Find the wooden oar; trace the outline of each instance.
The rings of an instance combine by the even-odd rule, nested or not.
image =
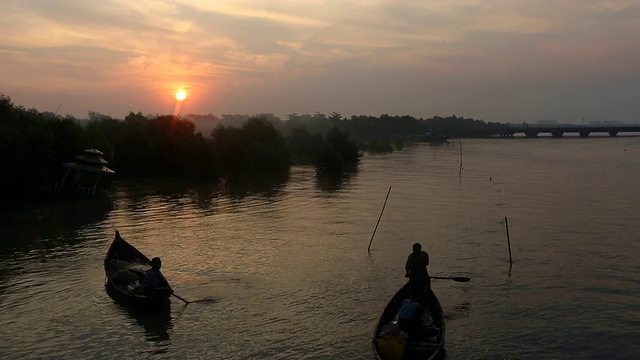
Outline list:
[[[446,277],[432,276],[429,278],[433,279],[437,279],[452,280],[458,282],[467,282],[471,280],[469,277],[458,276],[452,277]]]
[[[184,302],[186,303],[184,304],[189,304],[190,302],[181,297],[174,293],[171,294],[171,295],[183,301]]]

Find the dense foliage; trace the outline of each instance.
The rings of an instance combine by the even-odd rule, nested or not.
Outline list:
[[[52,119],[36,111],[14,106],[9,98],[0,94],[0,162],[3,168],[0,172],[0,181],[3,185],[1,197],[8,200],[14,197],[32,193],[53,170],[52,164],[59,164],[77,154],[77,150],[87,146],[88,142],[83,130],[72,118],[58,118]]]
[[[354,116],[345,119],[338,113],[305,115],[291,114],[284,121],[272,114],[246,115],[224,115],[220,118],[210,115],[188,115],[183,118],[166,115],[146,116],[132,112],[121,120],[90,111],[88,119],[80,120],[14,105],[8,96],[0,94],[0,160],[3,165],[0,180],[4,184],[2,196],[6,199],[14,195],[21,197],[37,190],[46,179],[53,179],[62,177],[62,163],[72,160],[86,148],[95,148],[101,150],[119,177],[179,177],[203,181],[215,182],[222,178],[286,173],[292,164],[314,165],[321,173],[346,171],[355,167],[361,156],[360,151],[385,152],[401,149],[403,145],[402,136],[423,133],[433,129],[452,137],[469,137],[488,136],[506,125],[452,116],[444,118],[419,119],[409,116]]]
[[[444,118],[438,116],[428,119],[415,118],[410,116],[393,116],[385,114],[378,117],[361,115],[344,118],[338,113],[334,112],[328,116],[320,113],[309,115],[290,114],[284,122],[272,114],[259,114],[264,118],[285,136],[299,137],[301,143],[304,139],[318,145],[318,139],[310,138],[317,134],[324,138],[333,128],[349,134],[351,138],[358,146],[360,150],[371,152],[387,152],[401,149],[403,145],[402,137],[425,133],[431,130],[435,130],[452,138],[463,137],[486,137],[499,132],[508,125],[460,117],[453,115]],[[212,115],[186,115],[188,119],[194,122],[197,128],[204,129],[210,129],[218,125],[240,127],[251,116],[235,114],[236,115],[223,115],[221,119]],[[307,161],[309,157],[314,158],[313,151],[309,150],[304,144],[293,142],[294,149],[303,150],[302,153],[293,150],[294,163],[300,160]]]
[[[233,177],[247,173],[254,174],[264,174],[274,172],[282,172],[288,170],[291,164],[291,154],[284,138],[265,118],[251,117],[239,129],[231,126],[218,125],[211,133],[213,140],[213,149],[219,160],[218,164],[224,173]]]
[[[189,120],[168,115],[144,116],[140,113],[130,113],[122,120],[91,112],[88,121],[80,121],[70,117],[61,117],[51,113],[44,113],[14,105],[9,97],[0,94],[0,156],[3,166],[0,176],[3,186],[1,195],[4,199],[19,198],[36,193],[46,180],[60,179],[63,174],[62,164],[71,161],[85,149],[95,148],[103,152],[106,159],[120,177],[181,177],[203,181],[216,182],[222,177],[233,178],[246,175],[287,173],[294,160],[300,164],[310,164],[339,171],[344,163],[357,164],[359,157],[357,144],[348,141],[348,135],[337,130],[329,135],[326,140],[318,133],[311,135],[302,128],[285,137],[277,127],[282,123],[269,116],[251,117],[227,126],[220,124],[206,137],[196,130],[195,124]]]

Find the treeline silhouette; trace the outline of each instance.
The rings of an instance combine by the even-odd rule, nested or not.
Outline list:
[[[452,138],[486,137],[498,133],[508,125],[495,122],[486,122],[452,115],[447,117],[436,116],[429,119],[383,114],[379,117],[360,115],[355,115],[348,118],[342,117],[340,113],[334,112],[328,116],[321,113],[311,115],[290,114],[285,121],[270,113],[254,115],[265,119],[284,135],[291,134],[297,129],[305,128],[307,133],[325,135],[332,129],[337,129],[352,136],[352,140],[357,142],[360,150],[372,152],[381,152],[399,150],[403,144],[401,137],[425,133],[431,130],[435,130]],[[189,114],[184,117],[193,122],[197,127],[205,132],[221,124],[225,126],[238,126],[246,122],[250,115],[235,114],[219,117],[212,115],[197,115]]]
[[[243,123],[229,125],[219,124],[205,137],[191,120],[167,115],[145,116],[131,112],[122,120],[91,112],[88,121],[78,120],[71,116],[62,117],[55,114],[14,105],[8,96],[0,93],[0,160],[3,166],[0,176],[3,199],[14,200],[35,196],[46,179],[58,179],[62,177],[62,164],[72,160],[85,149],[94,148],[101,150],[119,177],[181,177],[200,181],[215,182],[224,177],[231,180],[239,177],[287,172],[293,163],[314,165],[321,171],[341,171],[356,165],[361,157],[357,142],[350,138],[349,133],[336,128],[329,129],[325,134],[311,133],[302,126],[285,135],[275,128],[273,119],[259,116],[248,117]]]
[[[102,151],[119,177],[182,177],[199,181],[215,182],[222,178],[232,179],[260,174],[286,172],[292,164],[312,164],[321,172],[342,172],[356,167],[362,152],[386,152],[402,149],[401,136],[423,133],[433,129],[453,137],[484,137],[498,132],[505,125],[454,116],[424,119],[407,116],[353,116],[346,118],[335,112],[328,116],[324,114],[290,114],[285,121],[272,114],[242,115],[224,115],[220,118],[212,115],[189,115],[182,117],[167,115],[145,115],[131,112],[122,120],[91,111],[88,119],[78,119],[14,105],[9,97],[0,93],[0,159],[3,166],[0,177],[4,199],[36,193],[45,179],[56,179],[62,176],[62,164],[71,160],[84,149],[95,148]]]

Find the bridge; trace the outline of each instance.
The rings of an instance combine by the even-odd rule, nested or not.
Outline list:
[[[566,133],[574,133],[579,134],[580,137],[589,137],[591,133],[605,133],[612,137],[616,136],[620,133],[640,133],[640,125],[621,125],[592,125],[588,126],[580,125],[551,125],[541,126],[531,125],[513,126],[500,130],[499,133],[500,137],[512,137],[516,134],[524,134],[526,137],[533,138],[537,137],[540,133],[550,133],[552,137],[561,138]]]

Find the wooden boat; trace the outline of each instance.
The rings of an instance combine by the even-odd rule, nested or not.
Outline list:
[[[396,326],[398,313],[403,301],[411,296],[408,282],[395,294],[386,307],[375,329],[372,342],[375,359],[381,360],[434,359],[444,358],[445,319],[444,313],[437,297],[430,288],[426,289],[422,302],[425,310],[423,324],[429,328],[430,332],[437,334],[428,338],[429,333],[417,339],[408,340],[399,333]]]
[[[147,294],[143,291],[142,286],[144,276],[147,270],[151,269],[151,263],[150,259],[137,249],[122,238],[117,230],[115,237],[108,250],[104,262],[104,266],[107,280],[106,285],[107,293],[117,302],[124,305],[154,310],[168,307],[170,300],[169,301],[170,293],[166,292],[162,293]],[[165,286],[169,286],[168,282]]]

